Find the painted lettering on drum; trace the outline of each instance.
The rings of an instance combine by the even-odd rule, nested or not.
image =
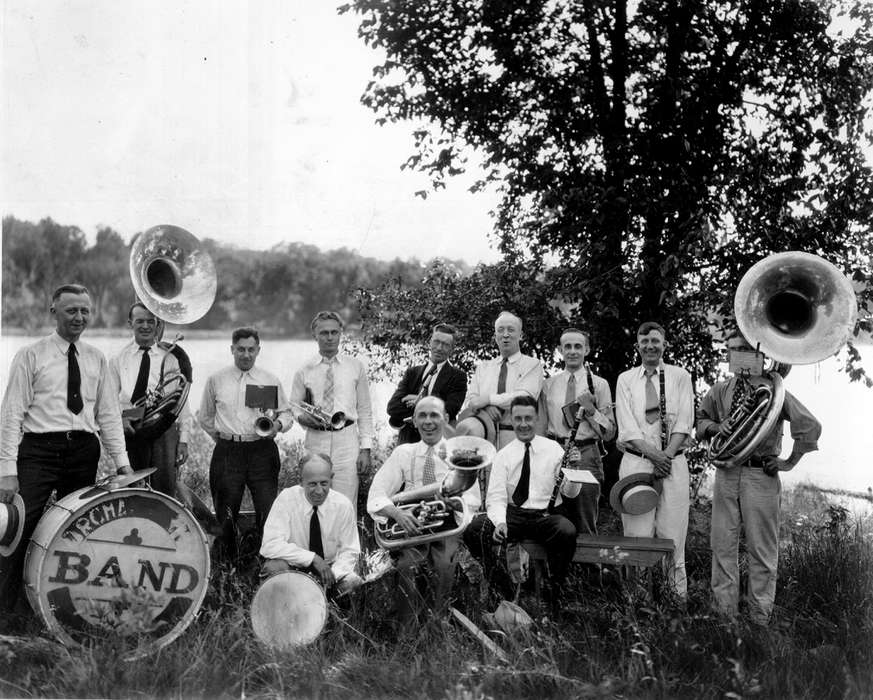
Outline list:
[[[48,577],[48,582],[69,586],[84,584],[88,586],[105,587],[104,579],[108,579],[115,588],[130,588],[122,574],[119,559],[115,556],[110,556],[100,568],[95,577],[89,581],[91,560],[88,555],[77,552],[56,550],[51,553],[58,558],[58,565],[54,574]],[[170,595],[182,595],[193,591],[200,582],[200,573],[193,567],[183,563],[159,561],[154,565],[152,561],[145,559],[138,559],[139,570],[134,579],[138,588],[145,588],[146,579],[156,593],[162,591]],[[171,571],[168,584],[163,586],[167,570]]]
[[[115,520],[129,516],[125,499],[118,499],[104,502],[93,507],[74,520],[62,534],[64,539],[74,542],[84,541],[94,530]]]

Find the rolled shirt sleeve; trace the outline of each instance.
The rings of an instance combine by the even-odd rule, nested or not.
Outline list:
[[[0,476],[16,476],[18,448],[21,436],[24,415],[33,398],[32,381],[32,356],[28,352],[28,348],[24,348],[14,355],[0,413]]]
[[[393,504],[391,496],[397,493],[404,484],[402,450],[396,448],[379,468],[373,478],[369,489],[367,503],[367,511],[376,522],[384,523],[389,519],[377,512]]]

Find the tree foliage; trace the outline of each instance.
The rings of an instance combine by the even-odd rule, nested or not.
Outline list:
[[[612,379],[626,365],[630,337],[640,321],[652,318],[668,325],[674,357],[701,376],[712,380],[716,360],[711,340],[713,321],[732,313],[733,290],[748,267],[769,253],[798,249],[819,254],[838,265],[858,283],[862,305],[870,301],[873,174],[864,152],[872,146],[866,122],[873,83],[873,8],[866,3],[802,0],[552,1],[440,0],[356,0],[340,9],[360,14],[360,37],[385,54],[362,98],[383,121],[411,121],[415,151],[404,165],[430,174],[434,188],[467,168],[473,152],[483,175],[473,188],[496,187],[501,195],[494,232],[508,267],[518,276],[537,270],[547,298],[564,300],[599,342],[601,371]],[[531,311],[550,317],[551,306]],[[408,301],[424,312],[428,305]]]

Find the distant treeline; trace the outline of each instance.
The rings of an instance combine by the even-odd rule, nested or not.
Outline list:
[[[387,262],[365,257],[347,249],[323,251],[314,245],[292,242],[280,244],[264,252],[223,244],[206,237],[200,241],[212,257],[217,269],[217,296],[209,313],[188,327],[199,329],[225,329],[233,325],[250,324],[274,335],[299,336],[308,334],[310,318],[320,309],[336,309],[353,323],[359,320],[356,290],[376,287],[392,279],[412,287],[419,285],[426,265],[416,259]],[[100,228],[93,246],[79,227],[60,224],[49,218],[33,223],[6,216],[2,223],[2,321],[4,328],[19,327],[31,332],[49,324],[48,310],[52,290],[62,283],[77,282],[88,286],[93,298],[92,327],[113,328],[125,325],[127,311],[135,296],[129,273],[129,252],[137,233],[127,242],[112,228]],[[460,261],[453,264],[465,268]]]

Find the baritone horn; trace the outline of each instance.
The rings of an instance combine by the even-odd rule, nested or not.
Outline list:
[[[392,497],[392,502],[417,520],[422,534],[412,535],[396,523],[376,523],[375,538],[379,547],[390,551],[419,545],[462,533],[472,518],[472,513],[461,495],[476,483],[478,473],[491,464],[497,450],[489,441],[473,436],[458,436],[445,441],[445,455],[439,455],[450,467],[442,481],[398,493]]]
[[[744,463],[778,422],[785,396],[782,380],[786,365],[815,363],[837,352],[847,341],[853,331],[857,312],[857,301],[850,280],[833,265],[819,256],[798,251],[770,255],[753,265],[740,280],[734,299],[734,313],[738,327],[751,346],[759,349],[778,364],[763,373],[764,381],[755,385],[752,392],[727,420],[730,433],[711,438],[708,452],[710,459],[718,466],[732,466]]]
[[[214,302],[217,286],[216,272],[212,259],[195,236],[184,229],[171,225],[160,225],[148,229],[137,237],[133,243],[129,258],[130,277],[137,298],[159,321],[158,340],[157,345],[165,351],[161,364],[158,384],[137,404],[142,410],[142,417],[132,421],[135,437],[155,438],[167,430],[177,418],[186,402],[192,379],[192,365],[186,353],[177,343],[184,338],[179,333],[171,343],[161,341],[163,323],[184,324],[191,323],[204,315]],[[167,364],[169,357],[175,358],[171,365]]]

